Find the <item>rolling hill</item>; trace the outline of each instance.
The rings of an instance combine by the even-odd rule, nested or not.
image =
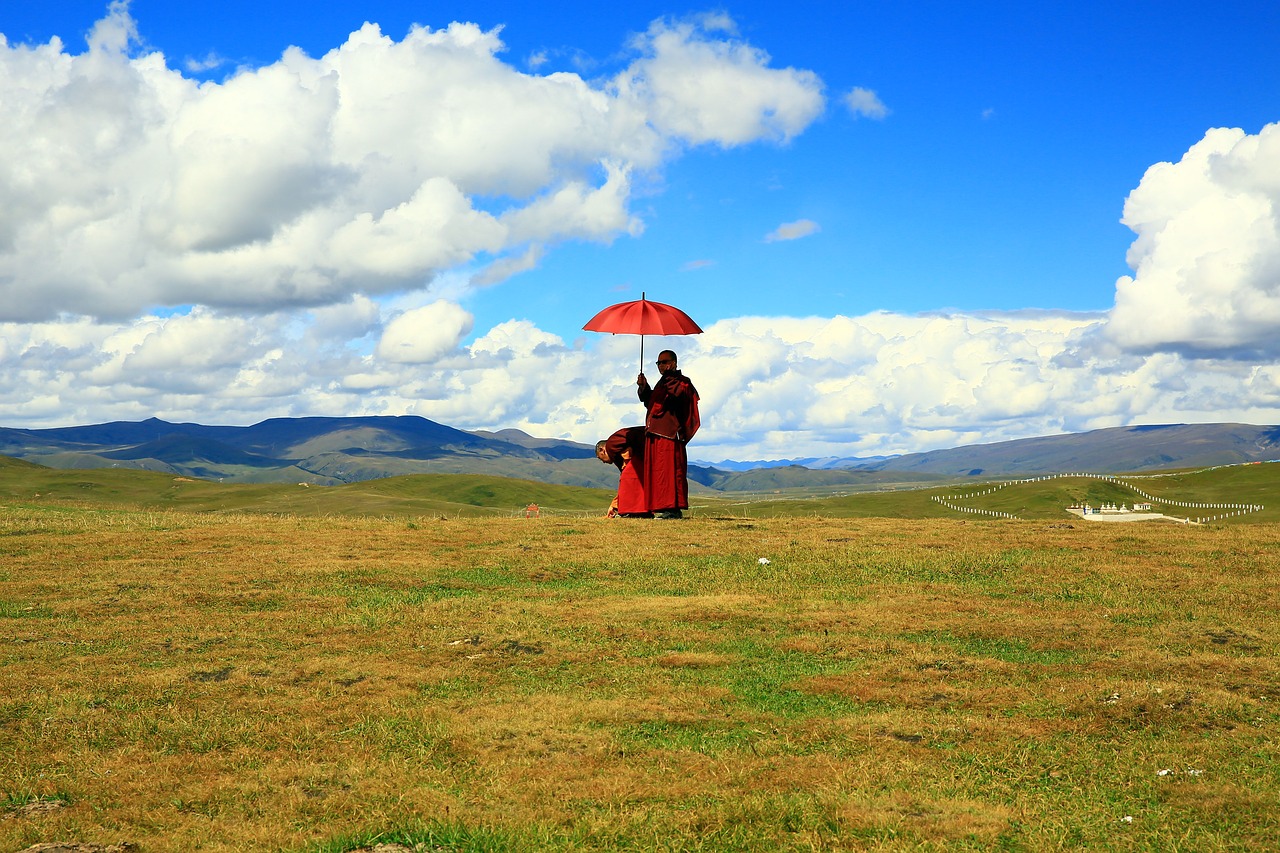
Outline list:
[[[323,488],[284,483],[223,483],[134,469],[59,470],[0,455],[0,509],[20,526],[56,524],[60,513],[96,513],[137,510],[206,513],[261,513],[312,516],[367,516],[435,520],[469,517],[524,517],[527,504],[538,504],[541,516],[600,516],[608,505],[610,491],[475,474],[435,474],[396,476]],[[952,482],[915,488],[820,494],[795,491],[772,494],[715,493],[708,490],[692,499],[693,517],[715,520],[780,517],[991,519],[1004,517],[1088,525],[1066,509],[1080,503],[1121,505],[1154,499],[1162,513],[1225,525],[1280,522],[1280,466],[1256,463],[1148,476],[1103,477],[1070,475],[978,484],[976,489]],[[1252,508],[1246,512],[1233,512],[1243,504]]]
[[[416,416],[271,419],[244,428],[167,422],[158,419],[50,429],[0,429],[0,453],[57,468],[135,468],[176,475],[234,482],[302,482],[319,485],[334,485],[408,474],[443,473],[472,473],[521,478],[562,485],[601,487],[616,486],[616,475],[596,460],[591,446],[565,441],[535,438],[511,429],[499,434],[469,433]]]
[[[963,447],[900,456],[868,466],[867,470],[906,472],[945,477],[997,477],[1072,472],[1114,473],[1208,467],[1280,459],[1280,427],[1236,424],[1169,425],[1124,427]]]
[[[611,489],[616,487],[616,471],[595,459],[591,445],[531,436],[519,430],[463,431],[416,416],[339,418],[274,418],[246,427],[172,423],[157,419],[46,429],[0,428],[0,454],[62,469],[126,468],[232,483],[298,483],[338,485],[412,474],[479,474],[560,485]],[[862,491],[944,480],[984,479],[1068,472],[1115,473],[1207,467],[1280,458],[1280,427],[1230,424],[1125,427],[980,445],[862,461],[855,467],[842,467],[827,459],[814,467],[761,462],[757,468],[735,463],[736,470],[690,465],[691,488],[696,492]]]

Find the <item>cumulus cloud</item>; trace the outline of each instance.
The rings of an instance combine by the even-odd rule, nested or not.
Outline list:
[[[812,235],[820,230],[818,223],[808,219],[801,219],[796,221],[782,224],[765,236],[765,242],[791,241]]]
[[[320,58],[291,47],[272,65],[241,70],[223,82],[197,82],[156,52],[138,52],[139,31],[124,2],[116,2],[88,36],[87,51],[73,54],[57,39],[41,45],[0,45],[0,319],[32,323],[71,313],[115,321],[142,315],[151,307],[193,305],[255,313],[341,303],[357,293],[372,297],[423,288],[443,272],[484,264],[476,284],[493,283],[535,262],[544,250],[566,240],[608,241],[643,230],[630,208],[634,172],[654,170],[685,145],[787,141],[805,129],[822,110],[821,82],[810,71],[771,68],[766,53],[726,33],[726,20],[657,21],[631,45],[635,59],[613,78],[589,81],[573,73],[529,74],[503,61],[499,32],[457,22],[437,31],[417,25],[399,42],[369,23]]]
[[[881,100],[875,91],[860,87],[855,87],[843,97],[845,105],[855,117],[865,117],[878,120],[886,118],[890,111]]]
[[[376,349],[377,355],[386,361],[399,364],[424,364],[433,363],[456,348],[461,341],[472,329],[474,318],[457,304],[441,301],[403,312],[388,322]]]
[[[520,256],[510,256],[501,258],[490,264],[484,269],[471,277],[470,283],[479,286],[487,286],[502,283],[513,276],[536,268],[544,253],[543,248],[539,245],[533,245]]]
[[[1138,234],[1127,255],[1134,274],[1119,279],[1106,337],[1122,349],[1143,352],[1166,351],[1190,355],[1232,355],[1244,359],[1280,357],[1280,124],[1270,124],[1254,135],[1239,129],[1212,129],[1177,162],[1152,165],[1125,203],[1123,222]]]
[[[665,134],[693,143],[715,143],[728,147],[766,138],[785,143],[807,127],[824,109],[821,80],[811,71],[790,68],[782,70],[769,68],[769,54],[744,42],[712,38],[704,27],[726,30],[725,17],[704,18],[702,28],[692,22],[656,21],[632,46],[645,55],[614,81],[620,101],[631,104],[648,115],[651,124]]]
[[[6,426],[40,426],[152,417],[213,423],[253,423],[268,417],[415,414],[464,429],[512,428],[589,443],[642,416],[634,388],[639,342],[632,336],[594,336],[571,344],[525,320],[502,322],[465,344],[472,318],[460,305],[444,301],[398,308],[357,297],[344,305],[304,312],[274,312],[251,318],[198,309],[189,315],[152,316],[116,323],[88,320],[0,325],[0,410],[12,413]],[[703,335],[647,339],[646,351],[674,348],[702,395],[705,426],[690,454],[702,459],[884,454],[1131,424],[1225,420],[1268,423],[1280,402],[1280,367],[1228,359],[1191,359],[1173,351],[1142,355],[1106,352],[1094,344],[1109,322],[1104,314],[1043,313],[904,315],[882,312],[856,317],[741,317],[708,324]]]

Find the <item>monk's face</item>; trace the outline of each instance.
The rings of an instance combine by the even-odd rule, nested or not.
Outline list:
[[[661,374],[665,375],[677,369],[677,363],[676,359],[668,354],[664,354],[659,356],[657,361],[657,365]]]
[[[599,460],[605,463],[609,463],[610,461],[606,447],[598,447],[596,450],[596,455]]]

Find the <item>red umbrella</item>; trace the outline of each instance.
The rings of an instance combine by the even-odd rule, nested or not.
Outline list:
[[[686,313],[668,304],[646,300],[643,291],[641,299],[612,305],[597,313],[582,329],[592,331],[641,335],[641,373],[644,367],[643,352],[645,335],[674,335],[699,334],[703,331]]]

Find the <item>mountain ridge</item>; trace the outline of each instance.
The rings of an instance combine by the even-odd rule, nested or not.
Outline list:
[[[516,429],[464,431],[417,416],[333,417],[273,418],[245,427],[171,423],[159,419],[40,429],[0,428],[0,454],[56,468],[128,467],[231,482],[301,482],[330,485],[419,473],[473,473],[534,480],[552,484],[615,489],[617,470],[596,460],[593,446],[562,439],[539,438]],[[1280,459],[1280,427],[1242,424],[1169,424],[1113,428],[960,447],[891,457],[830,457],[750,463],[726,461],[726,466],[690,464],[691,488],[719,491],[780,491],[790,489],[880,488],[943,479],[974,479],[1070,472],[1119,473],[1213,466]]]
[[[924,473],[947,477],[970,477],[1044,474],[1069,472],[1116,473],[1205,467],[1280,459],[1280,427],[1227,423],[1219,424],[1169,424],[1132,426],[1015,440],[902,455],[871,466],[868,470]]]

